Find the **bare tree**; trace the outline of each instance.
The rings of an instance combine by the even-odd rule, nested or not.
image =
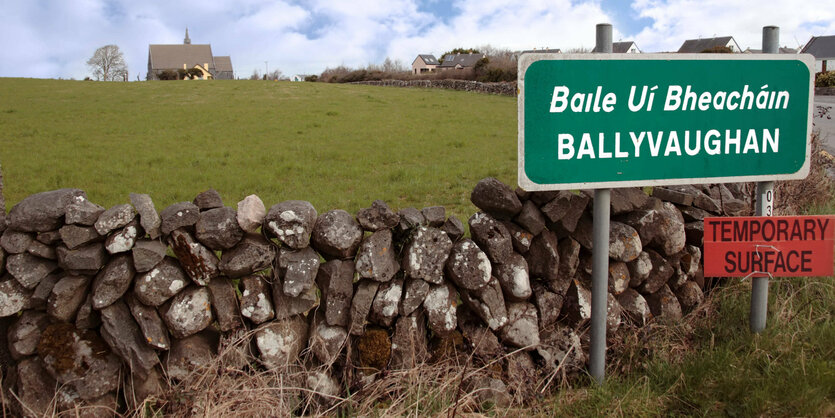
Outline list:
[[[106,45],[97,49],[92,57],[86,62],[96,80],[105,81],[117,81],[122,80],[126,81],[127,71],[127,66],[123,54],[117,45]]]

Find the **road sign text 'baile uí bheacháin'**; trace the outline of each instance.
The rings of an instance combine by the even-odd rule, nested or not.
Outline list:
[[[809,163],[813,86],[811,77],[814,60],[810,55],[744,54],[533,54],[522,54],[519,63],[519,185],[526,190],[547,190],[775,180],[802,178],[808,174]]]

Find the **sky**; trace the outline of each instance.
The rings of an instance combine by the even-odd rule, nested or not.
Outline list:
[[[514,50],[541,48],[594,48],[596,23],[612,23],[614,41],[635,41],[643,52],[676,51],[686,39],[732,35],[741,48],[761,48],[762,26],[779,25],[781,46],[800,47],[813,36],[835,35],[835,0],[599,0],[595,1],[547,0],[394,0],[384,1],[362,0],[206,0],[202,2],[143,0],[0,0],[0,77],[69,78],[82,79],[91,74],[85,63],[99,46],[115,43],[124,53],[132,81],[146,76],[149,44],[182,44],[186,26],[193,44],[211,44],[213,55],[230,55],[237,77],[246,78],[256,70],[262,73],[279,69],[285,75],[321,73],[325,68],[343,65],[356,68],[381,63],[388,57],[409,66],[418,54],[440,54],[452,49],[484,46]]]

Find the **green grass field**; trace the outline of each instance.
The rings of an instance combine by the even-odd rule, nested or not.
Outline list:
[[[338,208],[354,213],[379,198],[396,208],[442,205],[465,221],[476,210],[469,201],[469,193],[478,180],[489,175],[515,185],[516,155],[516,106],[514,98],[437,90],[417,90],[332,84],[247,81],[119,83],[16,79],[0,79],[0,161],[5,179],[6,210],[31,193],[65,187],[86,189],[90,199],[106,207],[127,202],[129,193],[150,193],[159,210],[174,202],[189,200],[210,187],[216,188],[230,207],[248,194],[257,194],[268,207],[285,199],[309,200],[321,212]]]
[[[513,98],[459,92],[302,83],[274,83],[254,81],[117,83],[0,79],[0,161],[5,179],[6,210],[29,194],[65,186],[85,189],[91,199],[105,206],[128,202],[129,192],[150,193],[158,208],[189,199],[211,186],[218,190],[229,207],[251,192],[259,195],[268,207],[285,199],[310,200],[320,212],[338,207],[353,212],[379,198],[396,208],[442,205],[465,221],[475,210],[468,198],[477,180],[490,175],[514,185],[516,164],[516,104]],[[488,411],[490,415],[564,415],[835,416],[835,281],[831,278],[773,280],[770,290],[768,329],[760,336],[748,332],[749,281],[735,281],[714,291],[707,305],[678,324],[660,326],[651,331],[616,334],[605,385],[598,387],[584,380],[540,400],[528,410]],[[425,404],[444,410],[452,394],[428,392]],[[835,213],[833,204],[817,212]]]

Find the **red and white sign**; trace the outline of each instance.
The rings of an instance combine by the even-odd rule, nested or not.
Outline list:
[[[835,216],[822,216],[737,217],[704,218],[704,276],[709,277],[768,277],[769,273],[774,277],[790,277],[829,276],[833,275],[833,263],[835,247]]]

